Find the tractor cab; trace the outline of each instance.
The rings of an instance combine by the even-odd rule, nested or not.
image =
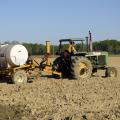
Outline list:
[[[88,54],[88,53],[93,51],[92,44],[92,40],[91,33],[89,30],[89,37],[81,38],[77,38],[63,39],[59,40],[59,50],[58,51],[59,55],[63,54],[66,50],[73,56],[84,56]]]
[[[68,50],[69,53],[73,55],[79,53],[80,52],[84,52],[85,51],[85,47],[84,42],[85,40],[81,38],[77,38],[75,39],[63,39],[59,40],[59,44],[60,42],[59,47],[59,52],[60,54],[64,52],[66,50]]]

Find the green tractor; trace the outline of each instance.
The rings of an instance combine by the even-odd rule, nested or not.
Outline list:
[[[86,37],[86,39],[80,39],[82,38],[76,39],[63,39],[59,40],[60,44],[59,46],[59,50],[57,54],[59,54],[59,57],[56,58],[53,63],[53,68],[52,66],[53,71],[61,72],[62,76],[65,77],[70,78],[81,79],[90,78],[91,76],[96,74],[98,70],[105,70],[105,76],[108,77],[115,77],[117,76],[117,72],[116,68],[108,66],[108,52],[105,52],[93,51],[92,43],[92,39],[90,31],[89,32],[89,37]],[[76,47],[79,43],[80,49],[80,51],[76,49],[78,48]],[[64,47],[68,45],[68,48]],[[84,43],[86,40],[86,44]],[[77,43],[76,45],[74,44]]]

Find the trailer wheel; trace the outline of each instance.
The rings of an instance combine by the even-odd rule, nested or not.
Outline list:
[[[15,71],[17,72],[13,73],[12,78],[12,82],[15,84],[20,84],[27,83],[27,73],[26,75],[25,71],[21,71],[23,70],[19,71]]]
[[[108,67],[105,72],[105,76],[108,77],[117,77],[117,69],[114,67]]]

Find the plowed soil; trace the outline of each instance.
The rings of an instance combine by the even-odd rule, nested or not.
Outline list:
[[[50,76],[46,77],[39,77],[32,82],[33,83],[28,83],[23,85],[7,84],[6,82],[2,82],[2,78],[0,78],[1,79],[0,88],[0,120],[120,120],[120,57],[110,57],[110,63],[109,61],[110,66],[114,66],[118,69],[118,74],[117,78],[104,78],[104,73],[100,72],[98,76],[94,77],[89,78],[91,79],[81,80],[77,80],[59,79],[55,79]]]

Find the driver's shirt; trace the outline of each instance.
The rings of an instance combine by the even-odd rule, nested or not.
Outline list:
[[[75,53],[76,51],[75,47],[73,47],[75,46],[70,44],[68,50],[71,54],[71,52]]]

